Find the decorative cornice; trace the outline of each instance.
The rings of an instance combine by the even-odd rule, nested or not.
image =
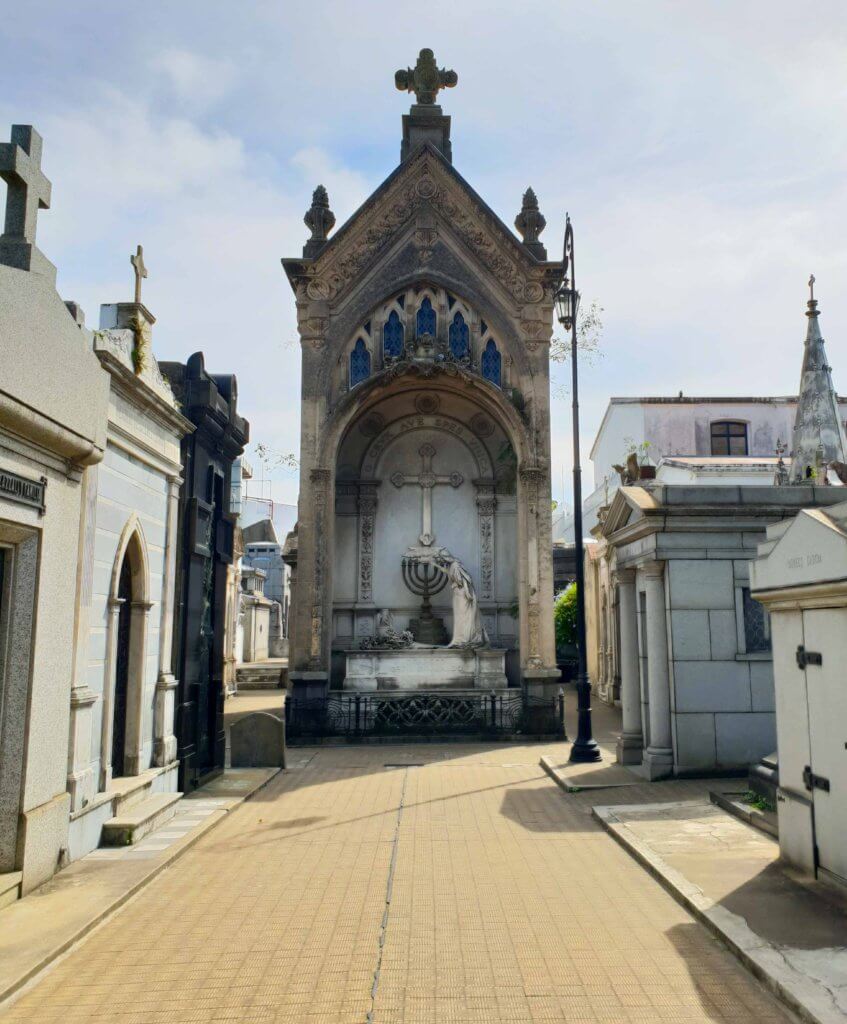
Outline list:
[[[540,303],[549,297],[548,265],[535,260],[514,236],[432,146],[426,145],[386,181],[347,222],[316,258],[284,261],[293,284],[304,287],[305,297],[311,300],[333,300],[361,276],[363,272],[422,208],[439,213],[444,222],[444,231],[451,231],[461,239],[480,263],[485,266],[516,303]],[[435,239],[426,236],[424,250]]]

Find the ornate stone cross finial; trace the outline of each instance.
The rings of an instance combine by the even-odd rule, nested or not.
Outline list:
[[[141,280],[148,278],[148,272],[143,259],[143,247],[139,244],[135,255],[130,257],[130,261],[134,269],[135,279],[135,290],[134,301],[137,305],[141,303]]]
[[[41,170],[42,138],[31,125],[12,125],[10,143],[0,143],[0,176],[8,183],[4,232],[0,238],[0,262],[23,270],[46,273],[55,278],[55,269],[35,247],[38,209],[49,209],[51,196],[51,184]]]
[[[38,210],[50,208],[51,185],[41,170],[42,138],[30,125],[12,125],[11,142],[0,144],[0,175],[7,182],[8,188],[5,217],[4,237],[8,241],[14,239],[35,244]]]
[[[431,105],[436,103],[437,94],[441,89],[455,87],[458,81],[457,72],[442,68],[438,69],[432,49],[424,48],[420,52],[415,68],[400,69],[395,74],[395,85],[398,90],[415,93],[417,103]]]

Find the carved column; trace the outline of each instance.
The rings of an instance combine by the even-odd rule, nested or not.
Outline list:
[[[148,701],[147,682],[147,640],[149,615],[154,603],[147,601],[132,601],[130,616],[130,653],[126,732],[125,775],[137,775],[150,766],[144,751],[145,741],[149,736],[144,727],[144,711]],[[115,679],[113,675],[111,682],[114,691]]]
[[[117,663],[118,619],[124,600],[116,597],[109,597],[107,601],[107,649],[104,669],[100,761],[100,789],[104,791],[110,787],[113,773],[111,762],[112,740],[113,732],[115,677]]]
[[[159,639],[159,670],[156,685],[155,703],[153,764],[160,767],[170,764],[176,759],[177,743],[174,733],[175,693],[178,683],[172,672],[173,618],[179,493],[182,480],[179,476],[168,476],[168,495]]]
[[[494,519],[496,507],[496,500],[493,481],[478,480],[474,482],[478,515],[479,538],[480,590],[480,601],[493,601],[495,597],[495,548]]]
[[[643,739],[642,731],[638,639],[637,631],[636,584],[636,573],[634,569],[619,569],[616,574],[620,625],[620,657],[622,732],[617,741],[617,761],[622,764],[640,764],[642,759]]]
[[[81,504],[81,556],[78,569],[77,592],[77,611],[74,676],[70,696],[70,746],[68,762],[67,788],[71,799],[71,812],[79,811],[95,796],[98,786],[98,762],[93,757],[92,737],[95,705],[99,695],[88,686],[89,635],[96,532],[96,512],[98,467],[94,465],[86,470],[83,480],[84,495]]]
[[[649,731],[650,743],[644,754],[643,762],[651,780],[671,774],[673,766],[670,701],[670,688],[663,562],[651,562],[641,568],[645,585],[646,605],[646,627],[648,671],[649,717]]]
[[[555,664],[555,646],[553,632],[552,599],[552,542],[550,526],[549,486],[545,469],[536,464],[524,464],[519,468],[520,488],[520,506],[525,527],[524,536],[526,557],[524,582],[520,594],[521,616],[521,652],[522,674],[525,686],[530,695],[550,697],[555,695],[559,685],[560,674]],[[546,500],[548,514],[545,519],[542,504]]]
[[[329,602],[327,593],[328,561],[332,549],[330,541],[332,531],[327,512],[331,479],[330,469],[316,468],[310,472],[314,520],[313,592],[312,597],[309,649],[309,670],[327,672],[328,668],[325,636],[328,627],[327,616]]]
[[[357,582],[359,603],[368,604],[373,603],[374,538],[376,509],[378,502],[377,493],[378,481],[361,481],[359,488],[357,502],[359,524],[358,535],[358,567]]]

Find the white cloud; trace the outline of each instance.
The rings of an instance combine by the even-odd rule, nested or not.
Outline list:
[[[203,110],[212,105],[228,93],[237,79],[237,67],[230,58],[214,58],[181,48],[168,48],[156,54],[151,63],[153,70],[162,74],[167,81],[174,96],[193,110]]]

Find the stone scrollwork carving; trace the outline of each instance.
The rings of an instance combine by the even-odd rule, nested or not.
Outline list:
[[[479,523],[480,573],[480,595],[482,600],[494,600],[494,520],[496,501],[493,483],[476,482],[476,501]]]
[[[359,489],[358,507],[359,517],[359,570],[358,575],[359,601],[369,604],[373,599],[373,566],[375,518],[377,505],[376,484],[362,484]]]
[[[333,298],[340,290],[359,276],[366,266],[395,236],[398,230],[423,207],[437,211],[516,301],[537,303],[543,300],[546,291],[539,280],[528,279],[519,267],[520,245],[514,237],[508,234],[477,204],[457,186],[425,151],[409,162],[412,180],[405,174],[386,195],[373,199],[362,212],[359,228],[342,237],[322,256],[317,257],[315,267],[303,271],[310,276],[305,293],[313,300]],[[434,242],[435,225],[420,229],[428,236],[418,239],[422,251],[429,251]]]

